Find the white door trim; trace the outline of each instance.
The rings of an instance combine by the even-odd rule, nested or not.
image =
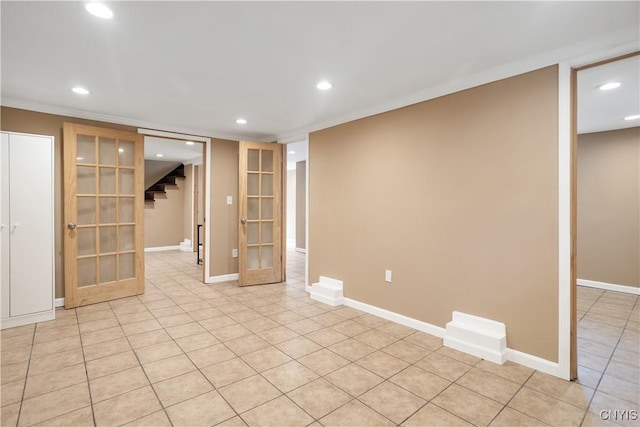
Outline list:
[[[310,242],[309,238],[310,220],[310,209],[309,211],[310,203],[310,187],[309,183],[310,171],[310,154],[309,135],[307,132],[305,139],[306,149],[307,155],[305,173],[306,173],[305,182],[306,189],[305,190],[305,198],[306,196],[305,205],[305,249],[306,247],[305,256],[305,291],[310,292],[309,266]]]
[[[572,169],[571,158],[571,67],[567,64],[560,63],[558,67],[558,180],[558,280],[559,287],[558,340],[558,376],[566,380],[570,380],[571,330],[571,180]]]

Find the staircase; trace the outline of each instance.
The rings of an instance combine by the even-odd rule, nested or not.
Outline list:
[[[149,203],[153,203],[155,200],[155,193],[166,193],[166,186],[170,185],[172,186],[176,186],[176,180],[180,178],[185,179],[184,170],[184,166],[185,165],[181,164],[174,169],[162,178],[145,190],[145,202]]]

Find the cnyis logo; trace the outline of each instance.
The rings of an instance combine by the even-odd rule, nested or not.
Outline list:
[[[638,420],[638,410],[623,409],[625,410],[601,410],[599,414],[602,420],[619,421],[633,421]]]

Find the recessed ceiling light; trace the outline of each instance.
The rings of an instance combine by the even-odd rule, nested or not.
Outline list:
[[[629,121],[640,119],[640,115],[632,115],[625,117],[624,120]]]
[[[71,89],[74,93],[83,95],[87,95],[91,92],[90,91],[82,87],[75,87]]]
[[[600,87],[599,85],[599,89],[604,91],[609,90],[611,90],[617,88],[621,86],[621,83],[619,82],[609,82],[611,83],[602,84]]]
[[[157,155],[156,153],[156,157],[163,157],[163,154],[158,153]]]
[[[192,145],[196,144],[192,141],[186,141],[186,143],[185,141],[186,145]]]
[[[88,12],[97,17],[104,19],[111,19],[114,15],[112,10],[105,5],[101,3],[88,3],[84,6]]]
[[[288,154],[295,154],[295,151],[291,150],[292,151],[288,151]]]
[[[124,148],[120,148],[117,150],[121,153],[125,151]]]
[[[237,120],[236,118],[236,123],[239,124],[246,124],[247,122],[247,120],[243,118],[238,118]]]
[[[332,84],[330,82],[326,81],[321,81],[316,85],[317,89],[322,90],[327,90],[332,88]]]

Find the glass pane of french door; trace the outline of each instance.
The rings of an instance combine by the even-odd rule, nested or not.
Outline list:
[[[248,197],[247,242],[247,264],[249,269],[259,269],[273,267],[273,245],[274,223],[273,216],[274,194],[273,182],[274,170],[274,158],[272,150],[248,149],[249,166],[247,171]]]
[[[242,141],[240,147],[240,251],[239,255],[240,285],[248,285],[279,282],[282,278],[281,261],[281,189],[282,181],[281,148],[278,144],[249,142]]]
[[[76,262],[82,278],[78,283],[78,287],[106,284],[117,281],[119,277],[131,277],[132,266],[131,260],[135,251],[134,237],[136,225],[133,213],[134,198],[133,185],[135,175],[133,141],[79,134],[77,138],[78,144],[78,155],[76,159],[78,190],[77,199],[78,213],[77,236],[78,254]]]

